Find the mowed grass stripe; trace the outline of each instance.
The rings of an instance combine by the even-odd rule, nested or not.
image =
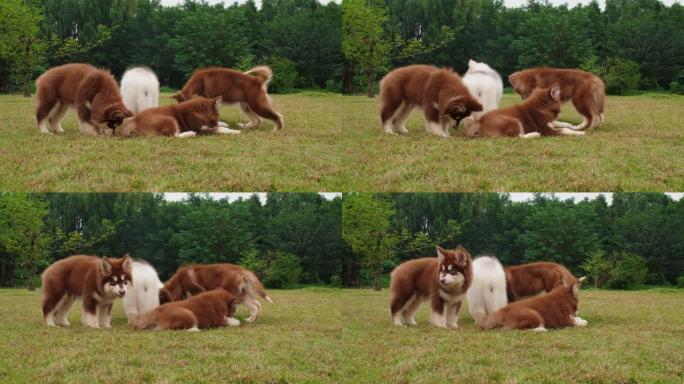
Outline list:
[[[505,139],[465,140],[457,132],[448,140],[425,134],[422,113],[416,110],[408,122],[409,136],[386,135],[380,126],[377,99],[312,92],[298,94],[274,96],[276,108],[285,116],[285,129],[271,134],[272,123],[265,121],[260,128],[239,135],[199,137],[187,140],[169,138],[125,139],[83,136],[78,133],[75,114],[70,111],[65,122],[66,135],[54,137],[40,134],[34,123],[34,99],[17,96],[0,96],[0,150],[4,156],[0,166],[0,191],[376,191],[677,191],[684,190],[684,97],[661,94],[607,98],[605,124],[585,137],[558,137],[535,140]],[[222,118],[233,126],[245,120],[236,106],[226,106],[221,109]],[[560,119],[576,123],[581,120],[570,104],[565,104]],[[503,106],[519,103],[519,96],[504,95]],[[161,96],[162,103],[170,103],[169,93]]]
[[[71,329],[49,328],[43,324],[40,312],[40,293],[22,290],[0,289],[0,335],[4,343],[0,353],[0,382],[180,382],[385,383],[497,382],[506,383],[612,383],[616,382],[679,383],[684,379],[684,290],[618,291],[580,291],[580,316],[589,321],[587,328],[571,328],[544,333],[512,331],[481,331],[475,327],[465,305],[460,313],[460,330],[446,330],[427,325],[428,312],[426,304],[417,313],[418,326],[401,328],[390,324],[387,291],[309,288],[297,290],[268,290],[275,303],[265,303],[261,318],[254,324],[195,333],[164,331],[133,331],[127,326],[120,302],[115,303],[112,330],[90,330],[79,324],[80,308],[76,306],[70,317]],[[242,306],[237,316],[244,319],[248,314]]]

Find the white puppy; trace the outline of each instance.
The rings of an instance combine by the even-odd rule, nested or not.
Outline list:
[[[475,320],[482,316],[492,314],[507,304],[506,279],[506,275],[504,269],[501,264],[496,258],[487,256],[482,256],[477,258],[472,262],[473,276],[471,287],[467,290],[467,298],[471,317]]]
[[[472,95],[479,101],[483,108],[482,112],[473,112],[470,117],[464,120],[464,127],[473,119],[477,119],[485,113],[498,108],[503,92],[503,82],[498,72],[497,72],[488,65],[484,63],[477,62],[471,59],[468,63],[469,67],[462,79]]]
[[[159,103],[159,82],[155,74],[150,68],[143,66],[136,66],[128,69],[124,74],[121,81],[121,88],[122,98],[125,106],[135,114],[137,114],[145,109],[158,107]]]
[[[132,264],[132,283],[128,293],[125,295],[123,300],[125,312],[130,323],[135,316],[148,312],[159,306],[159,290],[163,285],[158,276],[157,272],[150,264],[143,260],[134,260]]]

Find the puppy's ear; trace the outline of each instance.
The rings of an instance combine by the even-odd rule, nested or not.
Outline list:
[[[108,258],[104,257],[102,259],[101,257],[100,267],[100,271],[104,274],[108,274],[110,273],[112,269],[112,265]]]
[[[472,59],[469,59],[468,65],[471,69],[478,63]]]
[[[583,284],[587,277],[585,276],[581,277],[578,280],[578,281],[580,285]]]
[[[170,293],[167,288],[163,287],[159,289],[159,298],[160,304],[163,304],[174,301]]]
[[[515,72],[508,76],[508,78],[509,82],[514,89],[516,89],[518,85],[519,77],[519,72]]]
[[[123,257],[122,266],[122,268],[126,271],[130,273],[132,270],[132,259],[127,252]]]
[[[213,100],[215,107],[217,111],[219,110],[222,104],[222,96],[219,96],[213,99]]]
[[[469,104],[469,110],[472,112],[478,112],[483,111],[483,106],[476,100],[474,99],[473,98]]]
[[[125,109],[124,118],[127,118],[135,116],[133,115],[135,114],[131,111],[127,109]]]
[[[447,251],[438,245],[436,247],[437,252],[438,260],[440,263],[443,262],[446,256]]]
[[[558,102],[562,101],[561,100],[561,90],[560,85],[556,83],[556,84],[553,85],[550,90],[550,97],[554,100]]]
[[[462,267],[465,267],[468,263],[468,262],[471,258],[470,254],[469,253],[463,246],[459,245],[456,249],[456,263]]]
[[[171,98],[177,100],[175,101],[180,102],[185,101],[186,98],[185,97],[183,94],[179,92],[171,96]]]

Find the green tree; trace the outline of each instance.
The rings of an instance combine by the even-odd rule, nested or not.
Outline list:
[[[379,5],[368,4],[367,0],[343,0],[342,5],[342,23],[343,27],[342,40],[342,51],[346,58],[360,67],[366,77],[368,97],[374,97],[374,82],[376,70],[381,65],[389,50],[390,46],[387,41],[382,27],[387,21],[385,10]]]
[[[351,250],[361,256],[363,264],[372,270],[374,277],[374,290],[381,290],[380,278],[384,263],[391,260],[394,256],[394,250],[398,237],[391,229],[390,219],[395,212],[391,202],[381,200],[368,193],[354,193],[346,196],[343,202],[342,213],[342,238],[350,246]]]
[[[12,256],[11,260],[15,266],[24,270],[29,290],[35,290],[35,279],[38,269],[46,266],[49,262],[49,254],[51,238],[44,230],[44,219],[48,212],[46,204],[26,194],[19,194],[5,193],[0,196],[0,247],[8,254]]]
[[[594,287],[599,289],[600,283],[604,282],[608,275],[611,267],[611,265],[609,261],[605,259],[605,257],[602,251],[597,251],[590,255],[580,266],[594,282]]]
[[[0,2],[0,67],[6,67],[0,70],[0,91],[7,90],[10,75],[15,74],[19,77],[25,98],[30,96],[30,82],[34,75],[38,66],[43,62],[46,45],[40,35],[39,25],[42,19],[40,9],[20,0],[7,0]]]

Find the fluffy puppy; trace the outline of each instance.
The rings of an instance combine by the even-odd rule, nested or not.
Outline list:
[[[404,134],[408,132],[404,125],[409,116],[414,108],[418,107],[423,110],[426,122],[426,132],[448,138],[450,125],[457,127],[460,121],[474,112],[482,111],[482,105],[471,94],[458,75],[450,69],[442,69],[427,65],[412,65],[393,70],[380,81],[380,116],[385,132],[391,134],[399,133]]]
[[[416,259],[405,262],[396,267],[391,275],[390,296],[390,311],[393,324],[398,326],[411,325],[417,325],[414,316],[422,301],[430,300],[430,322],[434,325],[439,327],[458,328],[458,315],[462,304],[472,280],[472,266],[471,257],[467,250],[460,246],[453,250],[447,250],[437,246],[437,257]]]
[[[497,109],[503,94],[503,82],[499,74],[487,64],[481,62],[477,62],[471,59],[468,64],[468,69],[463,78],[463,82],[468,88],[471,94],[476,98],[483,108],[482,112],[474,112],[467,118],[463,120],[466,126],[470,120],[477,119],[485,113]]]
[[[243,73],[232,69],[224,68],[211,68],[196,70],[182,89],[182,90],[172,97],[179,102],[188,100],[194,95],[210,98],[221,96],[225,103],[239,103],[242,110],[251,121],[247,124],[240,124],[241,128],[245,129],[259,127],[262,117],[273,121],[275,125],[274,131],[282,129],[284,124],[282,115],[276,112],[273,108],[271,99],[267,92],[268,85],[272,78],[272,70],[267,66],[257,66]]]
[[[112,75],[107,71],[98,69],[88,64],[68,64],[49,69],[36,80],[37,94],[37,103],[36,118],[40,132],[48,134],[64,132],[61,123],[70,107],[77,110],[79,122],[79,128],[81,132],[90,135],[109,134],[123,122],[125,118],[133,116],[132,112],[126,108],[122,100],[118,86]]]
[[[481,256],[474,260],[472,264],[473,270],[473,279],[471,287],[467,290],[467,295],[469,311],[473,319],[486,315],[491,315],[507,304],[506,274],[502,265],[495,257]]]
[[[499,328],[508,329],[531,329],[535,331],[545,331],[549,328],[557,328],[573,326],[586,326],[588,321],[577,317],[579,281],[572,284],[563,284],[556,287],[547,294],[511,303],[502,308],[492,315],[479,316],[475,321],[484,330]]]
[[[241,132],[218,126],[219,108],[221,104],[221,96],[211,99],[196,97],[188,101],[175,105],[169,105],[155,108],[147,109],[127,120],[115,130],[115,135],[123,137],[136,136],[173,136],[182,138],[195,136],[199,134],[237,134]]]
[[[514,266],[510,266],[505,269],[506,276],[508,301],[512,302],[527,296],[537,295],[541,292],[549,292],[554,288],[563,284],[564,280],[568,284],[582,283],[585,279],[585,276],[579,279],[574,276],[567,268],[560,264],[552,262],[535,262]]]
[[[524,99],[530,96],[536,88],[547,88],[559,83],[561,89],[560,98],[562,102],[572,101],[575,108],[583,117],[582,123],[577,126],[562,122],[553,122],[556,127],[568,128],[576,130],[584,130],[588,128],[597,128],[604,120],[605,84],[598,76],[587,72],[575,69],[548,68],[543,67],[523,70],[511,74],[508,79],[515,91]]]
[[[491,111],[481,116],[479,120],[472,121],[465,127],[464,134],[468,138],[487,137],[510,137],[537,138],[541,135],[547,136],[566,135],[584,135],[584,133],[565,128],[557,128],[552,124],[560,112],[560,87],[556,85],[550,88],[536,89],[530,97],[520,104]]]
[[[102,258],[85,255],[75,255],[57,261],[48,267],[41,276],[43,293],[42,308],[44,318],[47,326],[69,326],[67,316],[73,304],[79,297],[83,301],[83,321],[85,325],[95,328],[110,328],[111,310],[115,299],[124,297],[132,281],[132,259],[127,255],[122,258]]]
[[[266,293],[263,286],[257,276],[249,270],[233,264],[223,263],[224,264],[192,265],[181,267],[166,283],[160,291],[160,303],[181,300],[186,297],[217,288],[222,288],[230,292],[237,297],[240,297],[245,306],[250,310],[250,315],[246,320],[250,322],[256,321],[263,307],[257,298],[262,298],[273,303]]]
[[[129,110],[136,114],[146,109],[158,107],[159,103],[159,82],[156,75],[149,67],[143,66],[135,66],[126,70],[121,79],[121,92],[124,103]]]
[[[138,316],[133,319],[132,325],[135,329],[178,330],[198,331],[202,329],[238,325],[233,318],[237,304],[239,300],[228,291],[221,289],[207,291],[184,300],[164,304],[147,313]]]
[[[132,273],[133,283],[130,288],[128,293],[123,298],[124,309],[130,325],[133,318],[139,314],[148,312],[159,306],[159,289],[163,286],[154,267],[143,260],[139,259],[132,262]]]

